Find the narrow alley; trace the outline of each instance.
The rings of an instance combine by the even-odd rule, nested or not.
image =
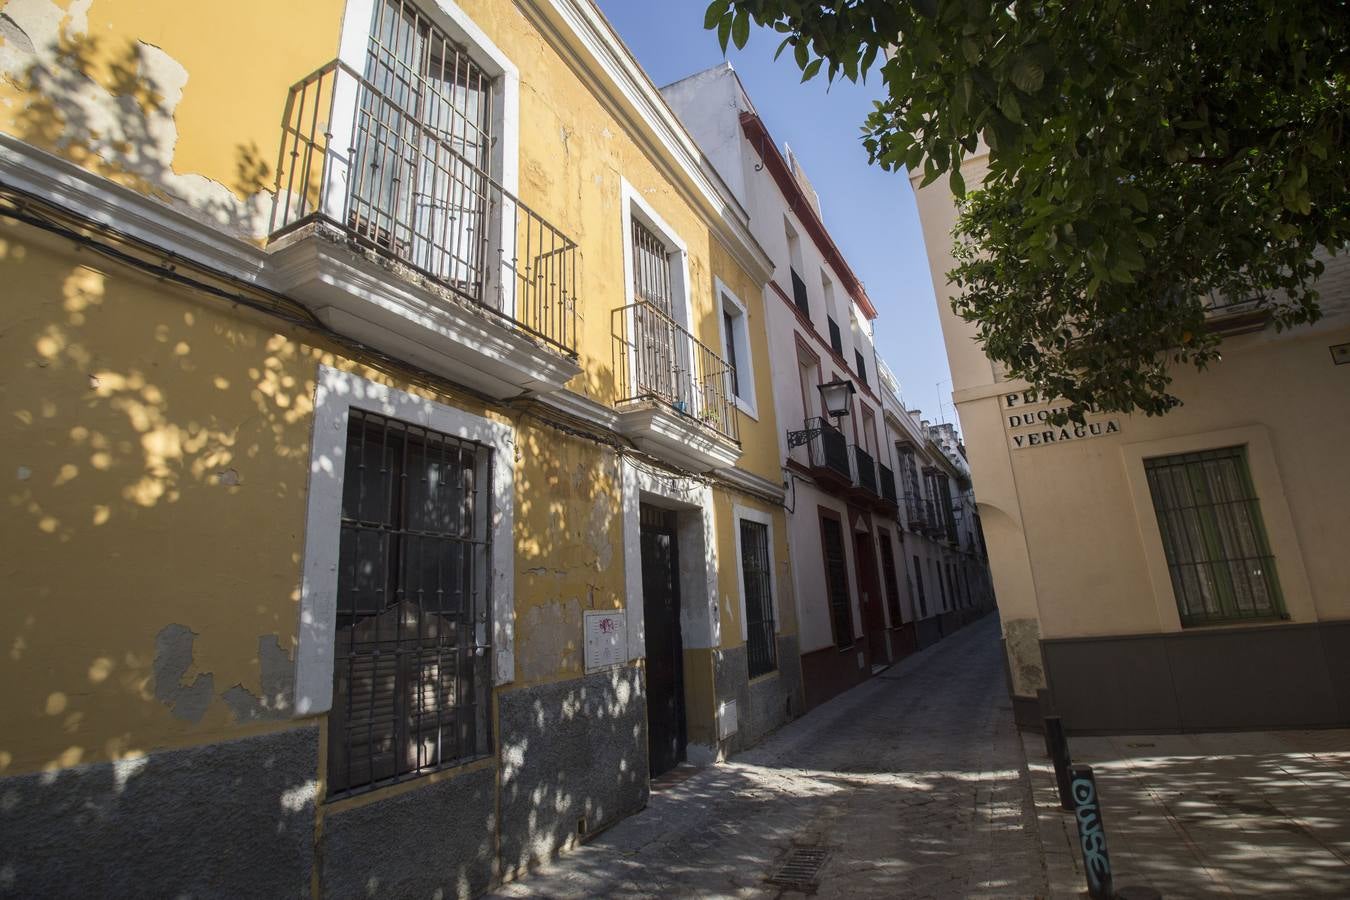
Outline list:
[[[821,848],[827,851],[814,893],[823,897],[873,897],[1032,896],[1045,893],[1045,881],[1022,763],[1022,750],[1009,705],[996,616],[988,616],[779,730],[754,749],[653,795],[648,807],[536,875],[503,887],[497,897],[792,896],[793,887],[769,881],[793,848]]]

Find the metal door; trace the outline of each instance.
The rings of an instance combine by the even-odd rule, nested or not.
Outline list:
[[[677,545],[672,513],[643,505],[640,509],[640,533],[647,670],[648,739],[650,776],[655,777],[673,768],[685,758],[686,738],[678,577]]]

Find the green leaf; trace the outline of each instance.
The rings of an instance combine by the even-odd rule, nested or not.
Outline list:
[[[750,20],[749,15],[745,10],[741,9],[735,15],[732,28],[732,41],[737,49],[743,49],[748,40]]]
[[[1023,57],[1014,66],[1011,72],[1011,80],[1018,89],[1029,95],[1039,91],[1044,82],[1045,73],[1041,66],[1027,58]]]
[[[950,174],[949,183],[950,188],[953,195],[958,198],[964,198],[966,189],[964,179],[959,167],[953,167]]]
[[[794,47],[794,57],[799,69],[805,69],[809,60],[809,55],[807,46],[805,41],[798,40]]]
[[[727,52],[733,17],[730,13],[722,17],[718,24],[717,33],[718,38],[721,49],[724,54]]]
[[[707,30],[711,30],[716,27],[718,23],[727,11],[729,0],[712,0],[705,12],[704,27]]]
[[[803,71],[801,82],[806,82],[815,76],[819,70],[823,62],[823,58],[817,57],[808,64]]]

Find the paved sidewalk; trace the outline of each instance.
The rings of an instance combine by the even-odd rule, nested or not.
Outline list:
[[[826,847],[829,851],[815,893],[822,897],[1033,897],[1047,891],[1021,746],[1008,703],[997,619],[991,615],[817,709],[727,763],[711,767],[652,797],[651,805],[535,875],[499,889],[497,897],[756,897],[797,896],[765,880],[793,847]]]
[[[1147,886],[1167,897],[1230,896],[1350,896],[1350,730],[1327,730],[1112,737],[1070,737],[1069,744],[1074,763],[1093,766],[1116,887]],[[1073,815],[1059,811],[1053,773],[1040,735],[1026,734],[1023,741],[1034,786],[1039,825],[1053,896],[1076,896],[1085,886]]]

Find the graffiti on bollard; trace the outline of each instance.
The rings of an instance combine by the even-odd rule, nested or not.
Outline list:
[[[1113,897],[1113,881],[1101,809],[1092,768],[1087,766],[1073,766],[1071,770],[1071,790],[1080,843],[1090,896],[1096,900]]]

